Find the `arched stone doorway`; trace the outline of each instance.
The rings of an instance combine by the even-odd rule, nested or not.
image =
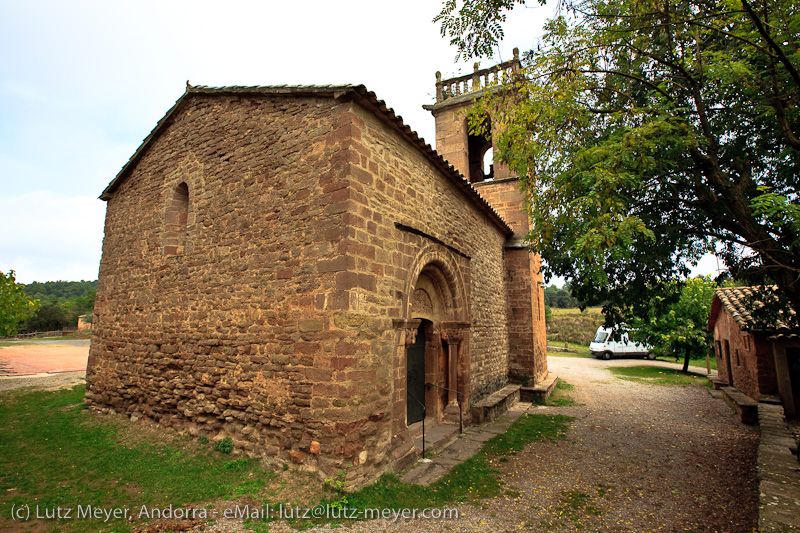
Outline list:
[[[396,352],[395,406],[394,411],[395,459],[409,451],[420,428],[423,411],[427,424],[459,423],[459,406],[463,413],[468,412],[467,398],[469,393],[469,367],[467,295],[460,270],[455,260],[447,253],[429,250],[420,254],[410,272],[403,309],[404,319],[395,321],[401,341]]]

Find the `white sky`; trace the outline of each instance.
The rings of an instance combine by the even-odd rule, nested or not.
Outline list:
[[[472,71],[471,63],[454,63],[456,52],[441,35],[432,20],[442,6],[435,0],[408,0],[390,3],[377,0],[281,2],[232,0],[226,2],[199,0],[73,1],[0,0],[0,205],[0,271],[15,270],[17,282],[96,279],[100,260],[105,203],[97,198],[160,119],[184,91],[186,81],[200,85],[363,84],[402,116],[427,142],[434,144],[433,117],[420,106],[433,102],[436,70],[447,77]],[[497,60],[509,60],[512,48],[529,49],[537,44],[543,20],[553,11],[551,7],[515,10],[506,26],[506,37]]]

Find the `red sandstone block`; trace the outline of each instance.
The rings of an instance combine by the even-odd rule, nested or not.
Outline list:
[[[359,228],[363,228],[365,224],[364,219],[351,212],[343,213],[341,218],[343,223],[349,226]]]
[[[364,381],[373,381],[376,379],[377,375],[375,370],[363,370],[359,371],[343,371],[337,372],[336,377],[337,381],[355,381],[359,382]]]
[[[355,114],[350,111],[342,112],[334,121],[334,127],[342,127],[346,125],[352,125],[360,129],[364,129],[365,125],[364,121]]]
[[[305,375],[308,380],[317,381],[330,381],[332,377],[332,370],[316,368],[306,368],[304,371]]]
[[[374,179],[373,174],[361,168],[351,165],[350,166],[350,175],[357,180],[362,183],[366,185],[371,185]]]
[[[335,370],[341,370],[353,366],[357,363],[357,359],[353,357],[332,357],[330,361],[331,367]]]
[[[333,259],[327,260],[318,260],[316,264],[318,273],[335,272],[343,271],[355,268],[355,258],[345,255],[341,255]]]
[[[327,216],[345,213],[354,209],[355,209],[355,205],[349,200],[345,200],[333,203],[332,203],[325,207],[323,211],[323,215]]]
[[[299,341],[295,343],[295,350],[300,354],[312,355],[321,352],[321,347],[318,342],[309,342]]]
[[[339,247],[339,253],[347,255],[362,257],[375,260],[375,247],[370,245],[364,244],[363,243],[347,239],[349,240],[341,240]]]
[[[354,288],[362,288],[374,292],[377,290],[377,282],[374,275],[347,271],[348,272],[338,272],[336,275],[336,288],[339,290],[348,290]]]

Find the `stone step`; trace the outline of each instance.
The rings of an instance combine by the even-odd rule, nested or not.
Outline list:
[[[459,426],[451,424],[441,423],[426,426],[425,441],[425,453],[427,454],[441,448],[449,442],[454,436],[458,434]],[[415,440],[414,449],[422,451],[422,435],[420,434]]]
[[[545,402],[555,387],[558,379],[556,375],[548,372],[545,378],[531,387],[522,387],[520,390],[520,401],[525,402],[534,402],[536,399]]]
[[[725,386],[720,389],[722,391],[724,400],[738,413],[741,422],[748,425],[757,425],[759,420],[758,411],[758,402],[749,397],[734,387]]]
[[[527,403],[517,403],[511,407],[495,421],[478,426],[472,426],[464,433],[451,438],[440,451],[431,453],[429,458],[418,461],[416,465],[400,477],[407,482],[426,486],[437,481],[454,467],[472,457],[481,450],[485,442],[497,435],[503,433],[521,416],[532,406]]]
[[[520,385],[507,385],[506,387],[490,395],[471,407],[473,423],[479,424],[493,421],[505,412],[520,400]]]

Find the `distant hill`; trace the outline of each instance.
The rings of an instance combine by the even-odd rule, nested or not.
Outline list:
[[[97,285],[97,280],[91,281],[60,281],[34,282],[23,286],[26,296],[31,299],[39,299],[42,303],[47,302],[63,302],[63,301],[86,296],[91,291],[96,291]]]

